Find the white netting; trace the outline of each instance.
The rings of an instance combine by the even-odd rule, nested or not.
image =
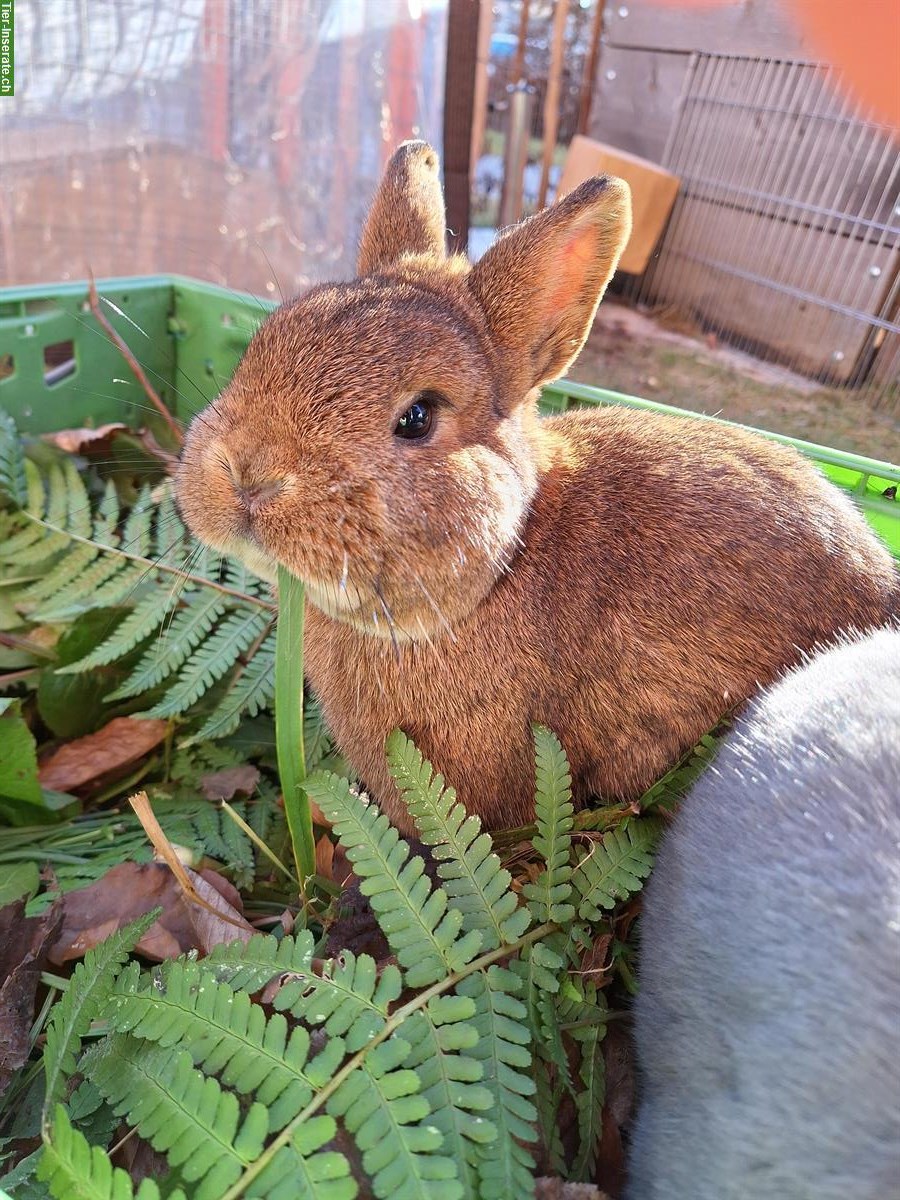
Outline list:
[[[0,284],[43,282],[82,277],[90,266],[98,276],[178,272],[257,292],[292,292],[321,279],[350,274],[364,210],[388,153],[404,137],[421,136],[440,144],[447,0],[18,0],[16,7],[16,96],[0,104]]]

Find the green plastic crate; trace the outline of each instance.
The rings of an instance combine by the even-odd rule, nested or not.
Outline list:
[[[86,282],[0,289],[0,405],[10,413],[24,432],[36,433],[113,421],[159,423],[118,350],[112,345],[90,311]],[[254,330],[274,304],[252,296],[175,275],[102,280],[97,291],[116,308],[103,304],[106,316],[125,340],[170,409],[185,421],[212,399],[230,377]],[[792,445],[817,462],[833,483],[852,494],[881,538],[900,558],[900,467],[760,430],[770,439]],[[617,404],[664,413],[682,413],[668,406],[563,380],[543,389],[543,408],[550,413],[581,405]],[[688,413],[700,420],[719,419]]]

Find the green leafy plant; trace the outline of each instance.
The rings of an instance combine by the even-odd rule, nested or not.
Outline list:
[[[103,1146],[89,1145],[67,1093],[73,1079],[84,1077],[114,1113],[166,1157],[171,1170],[161,1190],[199,1200],[237,1200],[237,1196],[352,1199],[364,1183],[377,1198],[510,1198],[533,1196],[536,1140],[564,1091],[573,1097],[580,1139],[569,1162],[560,1144],[549,1149],[564,1174],[587,1177],[600,1135],[606,1008],[595,987],[574,980],[567,968],[585,930],[572,918],[585,897],[601,912],[639,884],[643,869],[658,822],[636,816],[625,839],[593,837],[584,847],[573,837],[568,764],[553,734],[536,729],[539,876],[518,897],[486,834],[407,738],[397,732],[388,742],[389,763],[419,833],[437,862],[438,883],[380,811],[338,774],[318,770],[304,781],[346,851],[395,958],[379,969],[367,954],[317,961],[315,936],[307,929],[281,939],[262,935],[215,949],[205,960],[174,959],[146,971],[123,957],[139,932],[125,930],[93,952],[51,1014],[44,1059],[48,1083],[40,1174],[55,1198],[133,1195],[131,1181],[118,1175]],[[590,868],[604,842],[612,867]],[[100,1036],[79,1056],[81,1040],[91,1027]],[[266,988],[268,1005],[254,998]]]
[[[55,681],[89,676],[126,662],[128,671],[102,696],[111,716],[124,711],[176,720],[184,727],[186,740],[199,742],[231,735],[244,717],[254,717],[269,706],[274,695],[275,605],[262,582],[240,566],[202,548],[187,532],[177,512],[170,480],[144,486],[131,509],[124,510],[112,481],[93,495],[72,459],[41,446],[40,463],[28,456],[9,416],[0,418],[0,496],[6,503],[0,514],[0,570],[4,582],[0,630],[13,637],[28,662],[29,630],[44,627],[62,628],[93,612],[104,613],[90,646],[73,660],[52,665]]]

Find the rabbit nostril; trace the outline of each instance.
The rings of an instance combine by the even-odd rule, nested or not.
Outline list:
[[[269,480],[247,485],[236,485],[236,491],[240,500],[245,507],[253,511],[259,508],[262,504],[278,495],[283,489],[285,483],[281,480]]]

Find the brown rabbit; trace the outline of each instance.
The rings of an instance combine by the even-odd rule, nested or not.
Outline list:
[[[590,179],[558,203],[503,234],[476,266],[446,254],[437,155],[423,143],[407,143],[392,158],[363,233],[357,281],[314,288],[270,316],[252,341],[230,385],[190,428],[177,483],[185,519],[204,542],[245,559],[269,579],[280,561],[308,585],[307,672],[342,750],[395,822],[410,827],[384,762],[384,737],[402,726],[491,829],[528,821],[533,809],[532,721],[556,730],[571,759],[576,797],[632,798],[642,791],[727,710],[840,628],[877,626],[899,605],[895,563],[851,503],[799,454],[732,426],[609,408],[538,420],[536,388],[562,374],[580,349],[630,230],[629,192],[616,178]]]

